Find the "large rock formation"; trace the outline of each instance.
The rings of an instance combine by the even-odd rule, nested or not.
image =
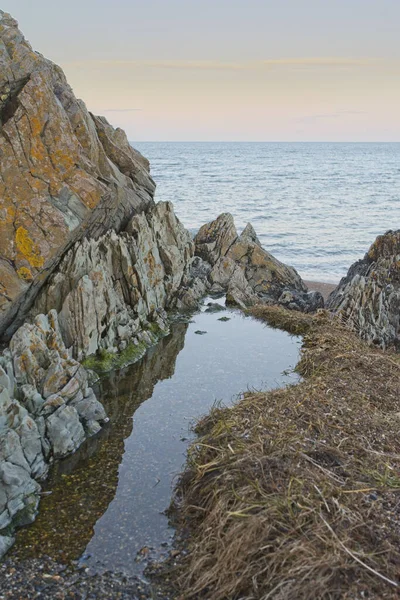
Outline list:
[[[136,342],[151,345],[155,341],[150,334],[157,328],[162,333],[168,332],[168,324],[163,309],[171,303],[180,286],[183,275],[193,255],[194,245],[189,234],[178,221],[170,203],[159,203],[148,212],[135,215],[128,223],[125,230],[117,234],[113,229],[97,239],[85,239],[76,243],[62,259],[56,271],[39,294],[31,310],[31,314],[46,313],[53,308],[57,309],[63,339],[75,358],[81,360],[101,350],[114,353],[120,352]]]
[[[10,344],[0,357],[0,532],[23,514],[34,513],[37,502],[38,481],[46,475],[49,462],[75,451],[87,437],[97,432],[107,416],[89,386],[87,372],[77,361],[99,352],[113,356],[127,350],[127,361],[137,359],[169,329],[164,309],[172,302],[192,259],[194,246],[190,236],[176,218],[171,204],[153,202],[155,185],[150,176],[148,161],[130,146],[123,131],[112,128],[105,119],[90,114],[82,101],[76,99],[60,68],[33,51],[10,16],[0,10],[0,335]],[[0,550],[9,547],[9,538],[0,539]]]
[[[351,266],[346,276],[340,282],[337,288],[333,291],[328,300],[328,307],[340,316],[349,327],[357,332],[368,342],[379,345],[384,348],[390,345],[400,345],[400,230],[388,232],[377,238],[363,259],[358,261]]]
[[[120,230],[134,214],[152,206],[155,186],[149,174],[148,161],[131,148],[123,131],[113,129],[105,119],[90,114],[82,101],[76,99],[61,69],[34,51],[18,29],[17,22],[0,10],[0,311],[3,315],[0,324],[0,332],[6,328],[15,316],[15,312],[5,316],[11,302],[26,291],[32,282],[40,273],[42,284],[54,257],[56,263],[68,244],[83,236],[99,237],[111,228]],[[19,325],[25,314],[20,314]]]
[[[263,249],[252,226],[249,223],[239,237],[231,214],[225,212],[214,221],[203,226],[199,231],[195,239],[195,254],[202,261],[203,279],[208,282],[211,293],[226,292],[228,303],[244,307],[258,302],[280,304],[294,310],[313,311],[323,306],[323,297],[317,292],[309,292],[295,269],[280,262],[269,253]]]

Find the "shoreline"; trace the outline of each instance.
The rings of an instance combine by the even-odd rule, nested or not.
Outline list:
[[[325,301],[327,300],[331,292],[337,287],[338,283],[336,284],[324,282],[317,281],[303,280],[309,291],[316,291],[321,293]]]
[[[308,315],[275,307],[255,307],[251,314],[267,323],[296,335],[308,334],[303,342],[301,358],[295,369],[304,378],[299,384],[264,392],[250,391],[233,407],[216,407],[196,425],[196,437],[176,489],[178,523],[187,536],[186,554],[173,563],[177,596],[207,598],[212,588],[215,600],[237,597],[268,597],[281,587],[279,597],[290,599],[335,596],[356,598],[368,592],[373,598],[381,597],[385,580],[384,598],[398,598],[397,581],[398,537],[393,518],[399,467],[398,454],[392,454],[398,443],[396,424],[386,416],[397,407],[394,401],[399,383],[398,361],[395,354],[370,346],[338,322],[332,322],[325,313]],[[348,549],[356,546],[368,560],[360,562]],[[366,449],[366,438],[371,442]]]

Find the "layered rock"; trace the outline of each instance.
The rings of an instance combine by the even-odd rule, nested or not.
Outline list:
[[[20,328],[13,337],[9,347],[0,358],[0,532],[9,526],[17,515],[19,525],[34,517],[38,501],[40,485],[36,482],[46,476],[49,462],[74,452],[88,436],[98,432],[107,419],[104,409],[89,386],[86,370],[71,357],[63,342],[56,313],[53,309],[47,317],[39,315],[32,324],[27,324]],[[7,546],[7,540],[0,541],[0,545]]]
[[[8,518],[0,522],[0,533],[24,507],[24,503],[33,502],[39,489],[35,479],[45,476],[49,461],[75,451],[87,437],[97,433],[106,419],[105,411],[88,384],[88,374],[78,361],[100,354],[100,359],[91,362],[90,366],[108,369],[114,367],[112,356],[118,357],[118,366],[138,359],[170,329],[164,308],[173,304],[185,273],[190,267],[194,250],[194,242],[175,216],[171,203],[159,203],[148,212],[134,215],[123,232],[117,233],[113,230],[96,239],[83,238],[66,253],[55,271],[40,290],[28,314],[29,320],[14,333],[8,348],[0,358],[4,368],[0,372],[0,385],[4,384],[0,397],[0,469],[5,465],[5,474],[0,483],[0,516],[4,511]],[[28,464],[10,457],[10,443],[17,445],[18,454],[30,454]]]
[[[74,243],[79,236],[99,237],[111,228],[120,230],[134,214],[152,206],[155,186],[149,174],[148,161],[131,148],[123,131],[113,129],[105,119],[90,114],[82,101],[76,99],[61,69],[34,51],[18,29],[17,22],[0,10],[0,312],[2,316],[0,332],[8,327],[16,314],[6,315],[11,303],[28,289],[32,281],[40,275],[43,282],[51,265],[51,259],[56,257],[56,263],[68,244]],[[95,210],[95,219],[90,218]]]
[[[195,239],[195,253],[203,262],[204,279],[208,281],[210,291],[216,293],[227,292],[227,302],[243,307],[259,302],[281,304],[291,309],[306,311],[312,311],[323,306],[322,296],[316,292],[308,293],[305,285],[295,269],[280,262],[263,248],[251,224],[247,225],[242,234],[238,235],[232,216],[228,213],[224,213],[214,221],[203,226],[199,231]],[[209,270],[204,266],[209,264]]]
[[[337,288],[333,291],[328,300],[328,307],[342,318],[345,323],[367,341],[385,348],[390,345],[400,345],[400,230],[388,232],[377,238],[363,259],[358,261],[351,266],[346,276],[340,282]]]
[[[189,234],[176,217],[171,203],[159,203],[148,212],[135,215],[129,222],[124,231],[117,234],[114,229],[97,239],[85,239],[76,243],[60,262],[56,271],[39,294],[31,310],[32,314],[45,313],[53,307],[57,310],[63,339],[75,358],[81,360],[101,350],[113,353],[122,352],[130,344],[143,343],[148,346],[156,341],[150,330],[158,328],[162,334],[168,332],[168,324],[163,309],[168,307],[180,286],[183,275],[193,255],[194,245]]]

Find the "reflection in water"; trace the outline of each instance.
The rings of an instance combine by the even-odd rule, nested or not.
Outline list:
[[[22,557],[30,556],[47,555],[66,561],[77,559],[82,554],[93,535],[96,521],[104,514],[115,495],[119,477],[118,472],[124,451],[124,440],[131,434],[133,425],[132,417],[140,404],[152,396],[156,383],[173,375],[177,356],[183,348],[187,324],[180,323],[173,326],[173,334],[161,340],[157,346],[151,349],[141,361],[132,367],[113,373],[106,379],[102,380],[96,392],[106,408],[110,422],[97,437],[88,439],[75,454],[55,464],[44,489],[52,492],[42,499],[38,518],[30,527],[20,530],[14,552]]]
[[[155,549],[151,553],[155,558],[170,544],[173,532],[164,513],[169,504],[174,477],[183,469],[186,448],[192,436],[189,429],[192,421],[207,412],[217,399],[230,404],[240,390],[272,388],[296,380],[281,373],[297,363],[299,340],[234,311],[216,312],[202,312],[194,316],[194,323],[174,325],[171,333],[139,363],[103,379],[98,391],[112,422],[99,436],[88,441],[78,453],[56,465],[46,487],[52,494],[43,498],[37,522],[19,533],[15,552],[22,556],[39,556],[45,554],[64,560],[79,559],[93,570],[107,569],[139,574],[144,566],[137,562],[138,552],[145,547]]]

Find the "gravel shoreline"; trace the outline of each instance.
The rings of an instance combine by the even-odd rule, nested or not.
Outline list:
[[[58,563],[47,557],[41,559],[15,560],[11,558],[0,564],[0,600],[29,600],[34,599],[57,600],[107,600],[111,599],[128,600],[172,600],[173,596],[166,590],[142,581],[137,577],[127,576],[123,574],[110,572],[99,575],[91,575],[88,569],[78,569]]]

